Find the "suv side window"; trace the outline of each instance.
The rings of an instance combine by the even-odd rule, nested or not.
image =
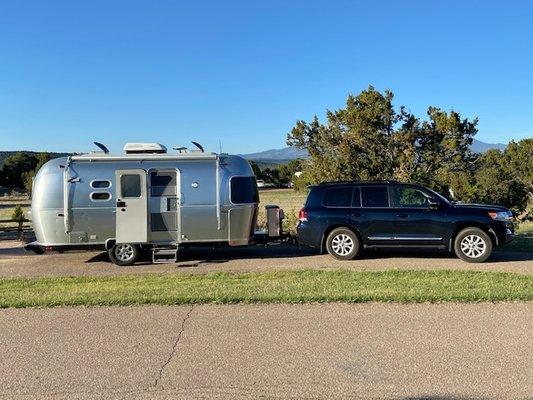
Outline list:
[[[361,189],[361,193],[362,207],[389,207],[388,191],[386,186],[362,186]]]
[[[327,207],[350,207],[352,200],[352,195],[353,187],[349,186],[345,186],[343,187],[330,187],[325,189],[322,201],[322,204]]]
[[[428,199],[424,192],[416,188],[407,186],[395,186],[393,189],[395,205],[399,207],[418,208],[426,208],[429,206]]]

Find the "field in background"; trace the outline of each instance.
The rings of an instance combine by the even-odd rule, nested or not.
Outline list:
[[[31,200],[26,196],[0,196],[0,220],[8,220],[12,218],[13,211],[17,205],[21,206],[24,212],[26,217],[29,210],[30,210]],[[17,226],[17,223],[0,223],[0,227],[6,227]]]
[[[307,191],[303,192],[298,192],[292,189],[267,189],[259,191],[260,199],[260,206],[258,218],[258,227],[264,227],[266,223],[265,206],[273,204],[280,206],[285,211],[284,230],[295,234],[298,217],[298,212],[304,205],[307,195]]]

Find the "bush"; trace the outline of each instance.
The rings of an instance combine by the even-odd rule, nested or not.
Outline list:
[[[17,205],[13,211],[11,218],[12,220],[17,221],[21,221],[25,219],[25,216],[23,211],[20,205]]]

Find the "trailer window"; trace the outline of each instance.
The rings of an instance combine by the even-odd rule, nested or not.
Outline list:
[[[92,188],[108,188],[111,186],[111,182],[108,180],[95,180],[90,183],[90,184]]]
[[[141,179],[140,175],[134,174],[136,175],[121,175],[121,191],[122,197],[126,198],[130,198],[141,197]]]
[[[259,201],[259,196],[256,182],[255,177],[232,177],[230,183],[231,202],[235,204],[258,203]]]
[[[106,201],[110,199],[111,198],[111,194],[108,192],[92,192],[90,195],[91,200],[96,201]]]

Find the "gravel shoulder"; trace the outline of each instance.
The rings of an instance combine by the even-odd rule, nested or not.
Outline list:
[[[429,269],[434,270],[445,269],[511,272],[526,274],[533,274],[533,253],[496,251],[487,262],[479,264],[466,263],[447,253],[423,252],[415,252],[367,251],[361,259],[350,261],[338,261],[327,255],[320,255],[313,249],[289,245],[276,245],[265,247],[223,248],[213,250],[209,248],[194,248],[181,251],[177,264],[155,264],[143,263],[130,267],[118,267],[110,262],[105,252],[79,252],[53,253],[42,255],[27,253],[19,246],[5,246],[0,246],[0,277],[74,276],[107,276],[152,273],[174,273],[178,272],[199,273],[222,271],[235,272],[285,270],[308,268],[315,269],[334,269],[338,268],[373,271],[391,269]]]

